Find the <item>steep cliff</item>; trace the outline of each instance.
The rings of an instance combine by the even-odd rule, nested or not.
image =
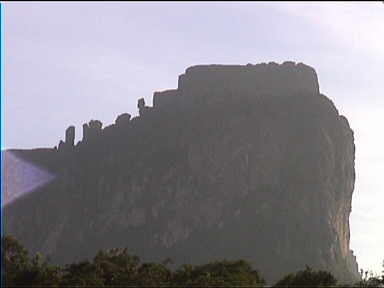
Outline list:
[[[211,65],[190,67],[180,76],[177,89],[153,93],[153,107],[146,106],[143,98],[138,101],[139,116],[132,119],[129,114],[120,115],[114,124],[103,129],[100,121],[92,121],[83,126],[83,140],[74,145],[74,127],[67,128],[65,141],[58,148],[34,150],[8,150],[5,158],[14,157],[50,173],[53,177],[49,182],[6,206],[5,213],[5,229],[33,252],[40,251],[51,256],[53,262],[64,263],[93,256],[98,249],[114,247],[128,247],[131,252],[146,259],[159,260],[169,257],[176,263],[201,263],[216,259],[247,259],[270,281],[276,280],[285,273],[301,269],[307,264],[315,268],[330,270],[340,279],[349,280],[358,278],[357,262],[349,248],[349,217],[355,177],[354,168],[354,144],[353,133],[346,118],[340,115],[332,102],[320,93],[316,73],[312,68],[300,63],[286,62],[280,65],[273,63],[253,65]],[[10,187],[17,171],[8,160],[6,167]]]

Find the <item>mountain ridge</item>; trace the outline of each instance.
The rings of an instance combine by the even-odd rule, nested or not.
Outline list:
[[[275,280],[282,274],[300,269],[306,264],[319,268],[329,269],[342,279],[350,280],[359,278],[356,260],[349,248],[349,216],[355,176],[353,133],[346,118],[339,114],[332,101],[320,93],[316,72],[312,67],[287,61],[280,65],[272,62],[254,65],[199,65],[188,68],[179,78],[178,88],[154,93],[152,107],[147,107],[143,98],[138,101],[139,116],[132,118],[127,112],[118,116],[115,123],[104,128],[99,120],[93,120],[83,125],[83,139],[74,145],[75,129],[71,125],[66,131],[66,137],[57,147],[46,150],[22,151],[8,151],[20,158],[50,171],[56,178],[38,190],[8,205],[5,210],[6,223],[5,230],[14,235],[31,251],[41,251],[52,256],[53,261],[60,263],[89,257],[98,249],[125,246],[140,257],[157,259],[171,257],[178,263],[193,263],[220,258],[243,258],[252,262],[269,281]],[[45,211],[34,207],[44,203]]]

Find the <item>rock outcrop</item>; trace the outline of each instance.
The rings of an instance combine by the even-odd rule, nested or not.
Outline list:
[[[74,148],[75,132],[75,128],[74,126],[70,126],[66,129],[65,134],[65,141],[60,140],[58,147],[58,150],[62,152],[68,152],[73,150]]]
[[[88,123],[83,124],[83,141],[85,142],[92,141],[102,134],[102,122],[98,120],[92,120],[87,124]]]
[[[138,101],[139,116],[132,119],[129,114],[119,116],[114,124],[103,129],[100,121],[92,121],[84,126],[83,139],[65,157],[61,151],[52,149],[38,155],[33,151],[7,151],[23,160],[45,168],[57,177],[52,182],[7,206],[5,210],[5,232],[12,234],[33,252],[40,251],[51,256],[53,262],[64,263],[93,256],[97,250],[112,247],[127,247],[132,253],[149,260],[160,260],[170,257],[176,263],[200,263],[223,258],[232,259],[245,258],[271,282],[287,273],[302,269],[306,265],[331,271],[340,279],[349,281],[358,279],[357,263],[349,247],[349,217],[355,177],[354,166],[354,137],[346,118],[340,115],[332,102],[320,93],[316,72],[308,65],[286,62],[280,65],[275,63],[251,65],[211,65],[190,67],[180,76],[177,89],[153,93],[153,107],[147,107],[143,98]],[[72,133],[68,132],[67,140],[72,144]]]
[[[115,125],[123,127],[121,126],[127,126],[129,124],[131,117],[131,115],[127,113],[124,113],[120,115],[116,118],[115,123]]]
[[[75,134],[75,127],[73,126],[71,126],[67,128],[65,138],[65,143],[69,146],[74,146]]]

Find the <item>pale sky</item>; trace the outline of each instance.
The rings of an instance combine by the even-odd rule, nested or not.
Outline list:
[[[70,125],[76,125],[77,140],[81,140],[81,125],[92,119],[99,119],[106,125],[113,123],[117,115],[126,112],[137,115],[137,99],[143,97],[151,106],[153,92],[177,87],[178,76],[189,66],[200,64],[243,64],[275,61],[279,63],[289,60],[311,65],[317,71],[321,92],[333,100],[340,113],[347,117],[355,134],[356,156],[356,183],[352,206],[351,223],[351,247],[355,252],[360,268],[381,271],[381,264],[384,259],[384,183],[381,178],[384,167],[384,101],[383,97],[384,41],[384,4],[380,2],[301,3],[297,2],[186,2],[142,3],[138,2],[44,3],[18,3],[6,2],[5,7],[5,147],[12,148],[54,147],[63,138],[65,129]]]

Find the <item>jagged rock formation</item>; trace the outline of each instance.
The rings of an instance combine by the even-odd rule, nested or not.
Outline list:
[[[75,132],[75,128],[74,126],[70,126],[66,129],[65,134],[65,141],[64,143],[61,139],[58,146],[58,150],[62,152],[69,152],[73,150],[74,148]]]
[[[102,123],[98,120],[92,120],[87,124],[88,123],[83,124],[83,142],[88,143],[86,142],[92,141],[99,137],[102,133]]]
[[[70,146],[74,146],[75,134],[75,127],[73,126],[71,126],[67,128],[65,136],[65,143]]]
[[[116,118],[115,123],[116,126],[120,126],[121,127],[126,126],[128,125],[131,118],[131,115],[127,113],[124,113],[120,115]]]
[[[307,264],[315,268],[330,270],[339,278],[345,280],[357,279],[358,275],[356,260],[349,248],[349,218],[354,181],[354,144],[353,133],[346,118],[340,115],[332,102],[320,93],[316,73],[310,66],[286,62],[281,65],[274,63],[242,66],[214,65],[190,67],[179,77],[178,89],[153,93],[153,107],[147,107],[143,98],[138,101],[139,116],[132,119],[129,114],[120,115],[113,124],[102,129],[102,122],[92,121],[83,126],[83,138],[69,154],[55,149],[23,151],[8,151],[19,158],[45,168],[57,177],[51,183],[7,206],[5,213],[6,232],[11,233],[33,252],[39,251],[51,255],[53,261],[63,263],[93,256],[98,249],[116,247],[128,247],[132,253],[149,260],[160,260],[171,257],[175,263],[199,263],[222,258],[243,258],[248,260],[270,281],[276,280],[284,274],[301,269]],[[67,133],[66,142],[73,143],[74,130]]]

